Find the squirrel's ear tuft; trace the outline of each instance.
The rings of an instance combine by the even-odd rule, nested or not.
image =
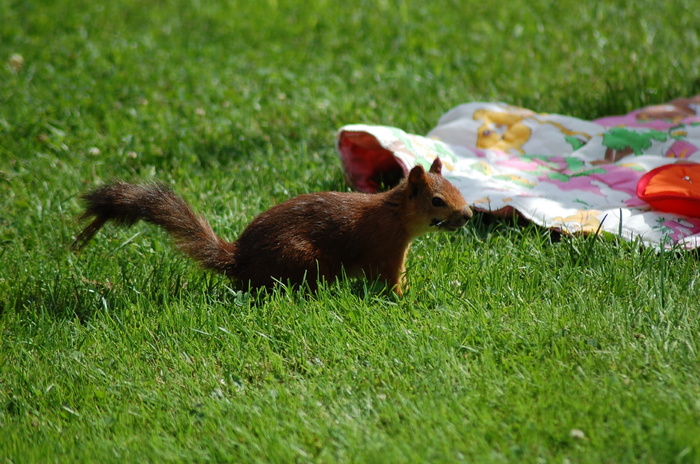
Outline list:
[[[430,169],[429,172],[441,175],[442,165],[441,159],[436,157],[432,164]]]

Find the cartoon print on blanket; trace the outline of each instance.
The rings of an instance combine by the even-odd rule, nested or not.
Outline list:
[[[417,163],[428,167],[436,155],[443,160],[443,172],[462,192],[469,203],[479,210],[495,214],[507,215],[515,212],[539,225],[572,233],[609,232],[628,240],[639,239],[651,246],[700,248],[700,218],[660,211],[637,196],[637,187],[642,177],[656,168],[681,161],[700,176],[700,155],[700,95],[638,110],[622,116],[612,116],[590,121],[562,115],[540,113],[502,103],[467,103],[448,111],[426,136],[410,134],[394,127],[367,125],[346,125],[338,131],[337,146],[348,182],[358,190],[371,192],[379,190],[382,184],[394,183]],[[685,195],[694,190],[685,189],[680,194]],[[682,212],[695,215],[695,209]]]

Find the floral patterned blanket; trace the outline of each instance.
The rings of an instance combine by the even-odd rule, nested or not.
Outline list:
[[[700,218],[661,212],[640,199],[636,192],[637,185],[644,174],[660,166],[680,162],[700,162],[700,95],[638,110],[622,116],[612,116],[590,121],[562,115],[539,113],[502,103],[467,103],[448,111],[426,136],[410,134],[393,127],[369,125],[346,125],[337,132],[337,146],[349,183],[359,191],[374,192],[383,184],[393,184],[417,163],[427,167],[436,155],[443,160],[443,173],[460,189],[468,203],[478,210],[503,215],[517,213],[536,224],[570,233],[611,233],[628,240],[640,239],[645,244],[654,246],[700,248]],[[685,176],[686,181],[692,183],[692,178]]]

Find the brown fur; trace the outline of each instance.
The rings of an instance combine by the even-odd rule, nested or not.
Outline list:
[[[104,224],[110,221],[128,227],[141,219],[159,226],[172,236],[178,248],[203,266],[255,287],[270,287],[277,281],[299,284],[306,280],[313,289],[318,279],[335,280],[344,272],[349,276],[379,279],[400,295],[406,255],[412,239],[432,230],[457,230],[467,222],[472,213],[459,191],[441,175],[442,164],[437,158],[428,173],[420,165],[413,168],[406,179],[389,191],[375,194],[327,192],[301,195],[273,207],[254,219],[235,242],[227,242],[216,235],[206,220],[194,213],[188,205],[168,188],[159,184],[132,184],[119,182],[102,186],[82,196],[87,206],[82,218],[94,218],[73,243],[73,249],[82,249]]]

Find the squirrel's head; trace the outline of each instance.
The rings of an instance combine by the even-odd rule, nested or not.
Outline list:
[[[457,188],[441,175],[442,163],[437,157],[427,173],[420,164],[412,168],[407,179],[407,185],[406,194],[408,199],[409,229],[414,237],[433,230],[455,231],[464,226],[473,214],[462,195]]]

